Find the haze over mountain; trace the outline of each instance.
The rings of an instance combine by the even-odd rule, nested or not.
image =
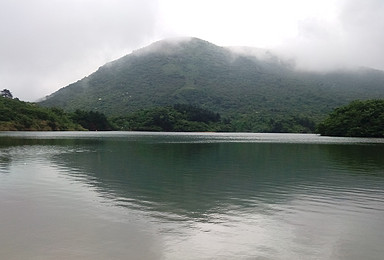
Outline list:
[[[356,99],[384,98],[384,72],[367,68],[319,73],[295,70],[292,61],[287,61],[267,51],[254,49],[251,53],[246,47],[238,48],[223,48],[198,38],[179,38],[159,41],[112,62],[106,64],[90,75],[57,91],[40,103],[45,106],[57,106],[69,111],[78,109],[99,111],[111,116],[123,115],[140,109],[177,104],[190,104],[214,111],[231,118],[249,117],[279,118],[288,116],[298,116],[316,121],[323,117],[334,108]]]

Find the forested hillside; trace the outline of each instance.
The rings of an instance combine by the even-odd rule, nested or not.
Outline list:
[[[78,124],[74,123],[66,113],[62,109],[54,108],[49,109],[47,108],[43,108],[35,104],[21,101],[17,99],[13,99],[4,97],[0,97],[0,131],[30,130],[40,131],[61,130],[86,130]]]
[[[67,131],[90,130],[112,130],[113,128],[103,113],[90,111],[89,112],[77,110],[73,113],[68,113],[59,108],[44,108],[34,103],[24,102],[17,99],[12,99],[12,97],[0,97],[0,131]]]
[[[211,111],[188,105],[183,105],[179,104],[177,105],[140,110],[129,114],[125,116],[118,117],[113,119],[114,124],[118,130],[131,131],[156,131],[181,132],[220,131],[231,131],[232,129],[228,122],[221,121],[220,115]]]
[[[67,111],[81,110],[102,112],[109,116],[123,116],[140,110],[183,104],[191,105],[212,111],[231,121],[238,131],[305,131],[311,129],[333,109],[356,99],[384,98],[384,72],[367,69],[361,69],[353,71],[340,71],[329,73],[312,73],[295,71],[292,66],[272,55],[262,59],[254,56],[234,53],[229,49],[217,46],[199,39],[185,39],[178,41],[160,41],[101,67],[94,73],[54,93],[41,102],[41,105],[50,107],[57,106]]]
[[[318,125],[317,132],[322,135],[335,136],[360,137],[384,137],[384,100],[365,100],[367,101],[356,100],[345,106],[340,107],[336,109],[322,122]]]

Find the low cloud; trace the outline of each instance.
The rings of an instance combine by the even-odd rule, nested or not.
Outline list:
[[[346,69],[360,66],[364,66],[384,70],[384,64],[383,60],[384,54],[384,16],[384,1],[380,0],[345,0],[340,3],[337,16],[335,21],[326,21],[318,19],[308,19],[300,21],[298,28],[298,36],[290,39],[276,49],[283,56],[296,60],[297,69],[323,71],[338,69]]]
[[[169,54],[175,53],[180,47],[180,44],[189,42],[190,41],[194,39],[193,37],[172,37],[157,41],[149,45],[139,49],[133,51],[133,54],[137,56],[145,55],[156,52],[156,53]]]

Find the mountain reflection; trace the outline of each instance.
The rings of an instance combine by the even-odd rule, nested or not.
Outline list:
[[[381,259],[383,235],[384,162],[382,158],[384,140],[341,138],[325,138],[314,135],[264,134],[221,134],[133,133],[115,132],[99,133],[37,132],[0,133],[0,218],[4,235],[0,237],[2,245],[1,259],[29,259],[32,254],[36,258],[61,258],[65,256],[75,259],[182,259],[186,256],[191,259],[210,258],[235,259],[239,258],[260,259],[309,259]]]
[[[94,186],[102,196],[113,199],[117,205],[129,207],[143,207],[152,212],[164,212],[196,218],[205,218],[211,211],[226,210],[237,207],[243,210],[257,206],[267,214],[273,205],[289,201],[323,187],[331,188],[336,185],[347,189],[355,185],[353,177],[349,180],[337,184],[333,180],[338,171],[331,170],[338,167],[353,173],[364,167],[364,162],[383,169],[383,162],[376,157],[369,157],[368,148],[363,158],[351,148],[356,146],[334,145],[251,143],[169,143],[129,142],[122,139],[113,140],[95,140],[91,142],[83,140],[83,144],[76,144],[88,148],[80,152],[61,153],[52,156],[51,160],[68,174],[85,183]],[[373,153],[377,152],[374,148]]]
[[[330,145],[324,146],[324,151],[333,163],[344,167],[351,172],[360,174],[375,175],[384,177],[384,162],[383,157],[384,149],[384,145],[380,144],[381,145]]]
[[[64,175],[94,187],[100,195],[113,201],[116,205],[134,208],[143,208],[154,213],[166,212],[193,218],[205,218],[212,212],[223,210],[251,210],[256,207],[266,214],[273,213],[276,205],[288,203],[298,198],[333,189],[337,191],[350,190],[364,186],[375,185],[373,180],[362,180],[361,178],[368,175],[383,177],[384,162],[382,159],[383,145],[353,144],[266,143],[258,142],[239,142],[196,140],[189,136],[155,135],[134,135],[105,137],[87,133],[84,138],[20,138],[0,137],[0,169],[5,172],[13,162],[23,161],[29,156],[36,156],[53,166],[59,167]]]

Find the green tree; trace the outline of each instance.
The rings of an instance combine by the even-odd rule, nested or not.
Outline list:
[[[369,100],[363,101],[357,100],[352,102],[346,106],[340,107],[336,109],[323,121],[317,126],[317,133],[322,135],[333,136],[362,137],[384,137],[384,100],[374,99],[376,100]]]
[[[9,98],[12,99],[13,97],[12,93],[7,89],[2,89],[4,90],[0,91],[0,95],[5,98]]]
[[[69,117],[70,116],[61,109],[53,108],[44,108],[32,103],[24,102],[17,99],[5,98],[0,98],[0,130],[6,131],[21,130],[25,131],[26,130],[48,131],[55,130],[63,131],[68,130],[85,130],[81,126],[73,122]]]
[[[183,131],[187,132],[200,131],[220,131],[228,128],[226,124],[220,122],[220,115],[211,111],[194,106],[188,105],[177,105],[173,106],[159,107],[148,109],[143,109],[133,113],[131,113],[126,116],[114,118],[113,122],[120,130],[139,131],[173,131],[178,132]]]
[[[104,114],[99,112],[89,111],[76,110],[71,116],[72,120],[76,123],[80,124],[83,127],[88,130],[95,131],[104,131],[113,130],[112,126]]]

